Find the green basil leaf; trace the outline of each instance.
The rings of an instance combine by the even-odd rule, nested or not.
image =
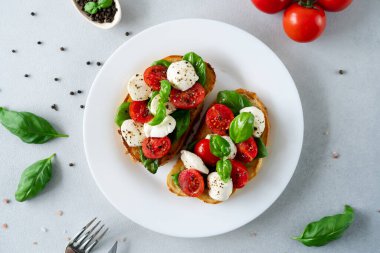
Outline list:
[[[153,61],[152,66],[154,66],[159,65],[164,66],[168,68],[171,64],[172,63],[166,60],[158,60],[154,62]]]
[[[45,159],[36,162],[25,169],[21,176],[20,182],[19,182],[17,190],[15,194],[16,201],[22,202],[28,199],[35,197],[38,193],[42,191],[50,180],[52,175],[52,159],[55,155],[55,154]]]
[[[87,2],[84,7],[84,11],[90,14],[95,14],[97,13],[99,9],[98,8],[98,4],[95,2]]]
[[[142,149],[142,147],[139,148],[140,158],[141,162],[146,169],[153,174],[155,174],[157,171],[159,166],[158,161],[158,159],[149,159],[144,156]]]
[[[175,129],[171,135],[173,138],[172,143],[173,143],[181,138],[181,137],[186,131],[189,127],[190,123],[190,111],[188,110],[176,110],[176,111],[171,114],[171,115],[176,121],[176,125]]]
[[[160,80],[160,92],[159,90],[160,97],[160,101],[161,103],[165,103],[168,102],[170,93],[171,91],[171,84],[170,82],[166,80],[162,80],[161,82]]]
[[[229,134],[230,134],[230,138],[236,143],[240,143],[246,140],[252,136],[254,129],[254,118],[253,114],[247,112],[243,112],[234,118],[230,125]]]
[[[212,135],[210,139],[210,152],[216,156],[221,158],[229,155],[231,151],[231,149],[230,145],[227,140],[220,136],[215,134],[216,135]]]
[[[98,7],[104,9],[112,6],[113,0],[98,0]]]
[[[348,205],[345,205],[345,210],[343,214],[339,214],[332,216],[327,216],[323,218],[318,221],[313,222],[307,225],[302,235],[292,238],[308,246],[322,246],[334,240],[339,239],[353,222],[354,220],[354,212],[353,208]]]
[[[268,156],[268,152],[264,143],[263,142],[261,138],[254,138],[255,141],[257,145],[258,151],[256,158],[263,158]]]
[[[174,180],[175,185],[179,187],[179,183],[178,179],[180,172],[177,173],[172,175],[171,175],[173,182]]]
[[[50,140],[55,138],[62,137],[68,137],[68,135],[58,133],[48,121],[38,116],[28,112],[17,112],[8,110],[0,106],[0,123],[12,133],[20,138],[23,142],[28,143],[40,144],[45,143]]]
[[[129,107],[131,103],[132,102],[124,102],[119,106],[118,111],[114,120],[116,124],[120,127],[125,120],[130,119],[129,111]]]
[[[230,160],[224,158],[220,160],[219,160],[216,165],[216,170],[219,175],[226,184],[231,177],[232,165]]]
[[[154,126],[159,124],[165,119],[166,115],[166,108],[164,103],[159,103],[155,114],[153,119],[149,122],[149,125]]]
[[[241,109],[245,108],[246,107],[252,106],[251,102],[249,101],[247,97],[234,91],[229,90],[226,90],[218,92],[217,99],[217,103],[223,104],[230,108],[233,111],[234,115],[238,115]]]
[[[196,72],[199,78],[198,82],[202,84],[204,86],[206,82],[206,64],[200,56],[193,52],[189,52],[183,56],[183,60],[185,60],[191,63],[195,69]]]
[[[155,96],[159,94],[159,91],[153,91],[151,95],[150,99],[147,106],[148,106],[149,111],[150,109],[152,100],[153,100]]]

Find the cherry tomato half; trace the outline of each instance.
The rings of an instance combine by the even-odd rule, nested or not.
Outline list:
[[[145,138],[142,144],[142,149],[144,156],[150,159],[156,159],[160,158],[164,156],[169,152],[171,147],[171,142],[168,136],[161,138],[150,137],[146,138]]]
[[[209,108],[206,114],[206,125],[210,128],[213,133],[221,135],[226,135],[226,133],[230,126],[230,124],[234,118],[234,115],[232,111],[226,106],[222,104],[216,104]]]
[[[252,0],[252,2],[257,8],[263,12],[270,14],[273,14],[278,12],[286,8],[292,1],[293,0]]]
[[[181,91],[177,89],[172,89],[171,91],[170,98],[170,102],[176,107],[182,109],[191,109],[195,108],[200,104],[202,103],[205,97],[206,93],[206,92],[202,85],[198,83],[195,83],[191,88],[185,91]]]
[[[258,149],[255,141],[253,137],[250,137],[250,138],[243,142],[236,144],[237,150],[237,154],[236,159],[242,162],[247,163],[251,162],[257,155],[258,151]]]
[[[160,86],[160,81],[163,80],[167,79],[167,69],[165,66],[157,65],[156,66],[152,66],[146,69],[144,73],[144,80],[146,84],[156,91],[160,90],[161,84]]]
[[[298,42],[310,42],[318,38],[322,34],[325,29],[326,25],[326,16],[324,11],[319,5],[315,5],[311,7],[304,7],[297,3],[293,3],[284,13],[283,20],[283,26],[286,33],[290,38]]]
[[[146,123],[150,121],[153,117],[152,113],[151,115],[147,106],[147,102],[145,101],[132,101],[129,107],[129,113],[131,118],[135,121],[141,123]]]
[[[352,0],[318,0],[318,3],[324,10],[332,12],[336,12],[341,11],[347,8],[352,2]]]
[[[179,175],[178,179],[180,187],[185,194],[192,197],[197,197],[201,195],[203,193],[204,189],[204,180],[201,174],[197,170],[193,169],[187,169],[182,171]]]
[[[210,148],[210,140],[208,139],[202,139],[195,145],[194,150],[195,154],[199,156],[203,161],[206,165],[213,166],[215,166],[219,158],[212,154]]]
[[[241,188],[245,186],[248,181],[248,171],[246,167],[241,163],[237,161],[233,160],[231,160],[232,167],[231,176],[234,188]]]

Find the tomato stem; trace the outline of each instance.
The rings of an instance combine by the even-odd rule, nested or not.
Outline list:
[[[313,8],[314,6],[314,2],[315,4],[316,0],[300,0],[298,3],[299,5],[304,7],[307,8]]]

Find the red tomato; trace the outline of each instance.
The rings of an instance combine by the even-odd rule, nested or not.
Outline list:
[[[298,42],[310,42],[318,38],[323,32],[326,26],[326,16],[324,10],[320,6],[316,5],[312,7],[303,7],[297,3],[293,3],[284,13],[283,20],[283,26],[286,33],[290,38]]]
[[[231,121],[234,119],[234,115],[232,111],[226,106],[222,104],[215,104],[209,109],[208,110],[206,114],[206,125],[210,128],[213,133],[221,135],[226,135],[226,131],[229,129]]]
[[[352,0],[318,0],[318,4],[322,6],[321,7],[327,11],[336,12],[341,11],[347,8],[352,2]]]
[[[157,91],[160,90],[160,81],[163,80],[167,79],[167,69],[165,66],[157,65],[156,66],[152,66],[146,69],[144,73],[144,79],[145,83],[151,87],[152,89]]]
[[[249,163],[250,162],[257,156],[258,150],[256,143],[253,137],[250,137],[250,138],[243,142],[236,144],[237,150],[237,155],[236,159],[245,163]]]
[[[246,167],[241,163],[237,161],[233,160],[231,160],[232,167],[231,176],[233,183],[234,188],[241,188],[245,186],[248,181],[248,171]]]
[[[264,12],[269,14],[273,14],[278,12],[286,8],[292,1],[293,0],[251,0],[254,5],[260,10]]]
[[[171,142],[168,136],[161,138],[157,138],[151,137],[145,138],[142,144],[142,149],[144,156],[150,159],[156,159],[160,158],[164,156],[169,152],[171,147]]]
[[[176,89],[172,89],[171,91],[170,98],[170,102],[176,107],[182,109],[191,109],[195,108],[200,104],[202,103],[205,97],[206,93],[206,92],[202,85],[198,83],[196,83],[189,89],[185,91],[181,91]]]
[[[192,197],[197,197],[201,195],[203,193],[204,189],[204,180],[201,174],[197,170],[193,169],[185,169],[187,170],[183,170],[179,175],[179,179],[178,177],[180,187],[185,194]]]
[[[206,165],[213,166],[215,166],[219,158],[212,154],[210,148],[210,140],[208,139],[202,139],[195,145],[194,150],[195,154],[199,156],[203,161]]]
[[[153,115],[151,115],[147,106],[147,102],[145,101],[132,101],[129,107],[129,113],[131,118],[135,121],[141,123],[146,123],[150,121],[153,117]]]

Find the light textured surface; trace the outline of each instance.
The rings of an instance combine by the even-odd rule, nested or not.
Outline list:
[[[100,30],[87,23],[75,12],[69,0],[65,1],[10,1],[0,9],[0,105],[16,110],[30,111],[47,118],[61,131],[70,134],[70,138],[56,140],[43,145],[26,145],[0,127],[0,198],[11,198],[11,204],[0,203],[0,224],[8,223],[8,230],[0,229],[0,252],[63,252],[67,237],[74,234],[86,221],[95,216],[102,217],[112,230],[96,252],[106,252],[115,240],[120,240],[119,252],[195,252],[261,252],[310,252],[307,248],[289,238],[301,232],[305,224],[326,215],[341,212],[345,203],[351,204],[357,211],[356,221],[342,239],[322,248],[314,249],[315,252],[378,252],[380,232],[380,183],[379,157],[380,149],[380,104],[378,100],[380,93],[380,63],[379,0],[355,1],[347,11],[336,14],[328,13],[328,26],[322,38],[310,44],[300,44],[290,41],[282,31],[280,14],[272,16],[261,13],[252,6],[249,0],[194,0],[190,1],[156,0],[122,1],[123,19],[116,28],[106,31]],[[168,237],[151,232],[134,224],[122,216],[105,200],[92,179],[85,160],[82,142],[82,120],[83,110],[78,107],[84,103],[92,81],[99,67],[94,64],[98,60],[102,62],[122,43],[129,38],[123,34],[128,31],[133,35],[150,26],[166,21],[186,17],[196,17],[220,20],[237,26],[253,34],[273,49],[289,69],[299,90],[304,110],[305,126],[304,146],[296,173],[285,191],[272,207],[256,220],[233,232],[216,237],[190,240]],[[48,156],[54,152],[58,154],[54,167],[53,179],[41,195],[31,201],[18,204],[13,197],[22,170],[34,161]],[[84,93],[70,96],[69,91],[82,89]],[[331,159],[333,150],[340,154],[339,159]],[[54,103],[58,105],[59,111],[54,111],[49,107]],[[344,75],[336,74],[340,68],[348,72]],[[66,47],[68,51],[60,52],[60,46]],[[56,214],[58,210],[63,210],[63,217]],[[60,82],[54,82],[54,77],[62,78]],[[34,11],[38,14],[32,18],[30,11]],[[88,60],[94,63],[90,66],[85,65]],[[16,49],[18,53],[12,54],[11,49]],[[74,161],[75,167],[67,166]],[[31,78],[23,77],[27,72]],[[44,43],[37,46],[39,40]]]

